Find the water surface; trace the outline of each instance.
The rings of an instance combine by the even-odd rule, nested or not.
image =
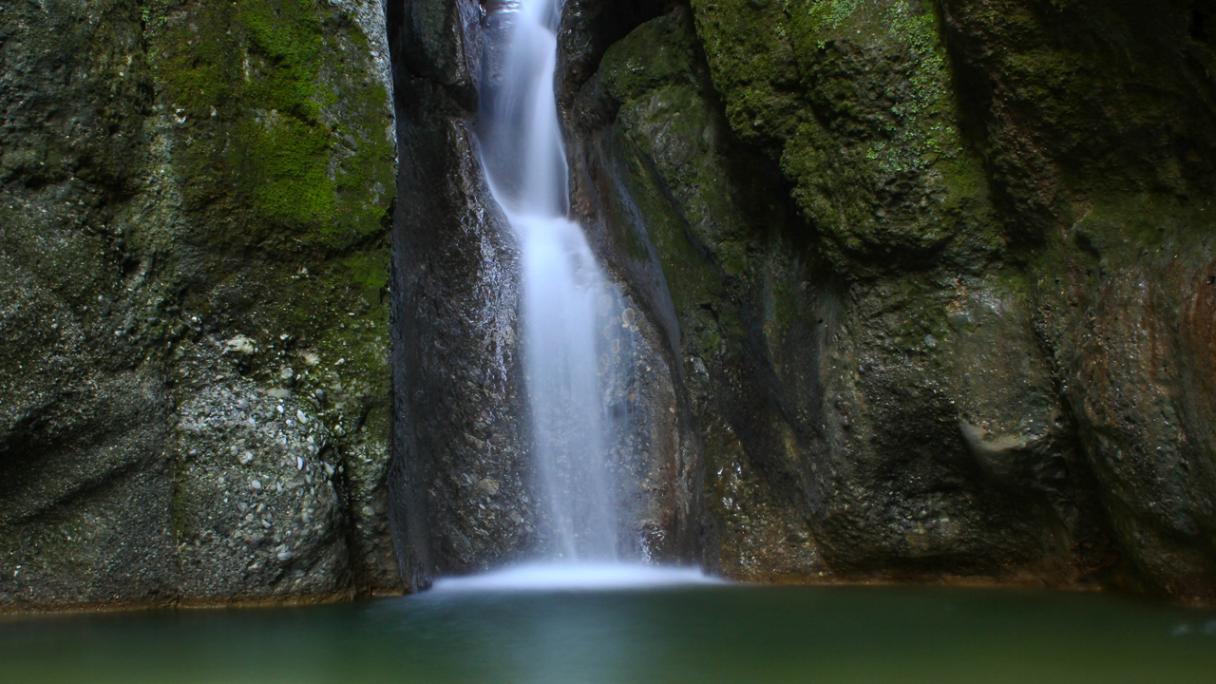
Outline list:
[[[767,588],[725,585],[624,591],[439,592],[346,605],[286,609],[160,612],[0,620],[0,660],[5,682],[393,682],[439,684],[450,682],[584,683],[615,682],[1207,682],[1216,681],[1216,612],[1183,609],[1105,595],[991,590],[900,588]]]

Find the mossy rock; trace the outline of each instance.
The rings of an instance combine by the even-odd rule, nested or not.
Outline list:
[[[853,275],[899,265],[918,267],[949,259],[971,269],[980,267],[1001,244],[988,207],[986,173],[979,159],[969,150],[960,131],[950,69],[933,5],[921,1],[829,0],[792,4],[762,3],[761,11],[745,11],[708,0],[693,3],[714,81],[725,99],[728,118],[736,134],[768,145],[793,187],[792,195],[808,221],[824,239],[825,253],[844,271]]]
[[[191,207],[220,209],[209,233],[195,238],[218,250],[260,245],[280,249],[286,244],[333,250],[347,249],[384,232],[384,214],[394,195],[394,153],[388,132],[390,124],[386,86],[367,76],[366,54],[352,48],[367,48],[367,40],[348,17],[316,0],[252,0],[234,3],[165,6],[154,23],[152,60],[165,102],[182,129],[175,168]]]

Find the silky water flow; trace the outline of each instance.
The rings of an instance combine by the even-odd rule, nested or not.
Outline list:
[[[495,71],[482,87],[483,106],[478,126],[482,165],[493,195],[509,221],[521,253],[521,336],[536,493],[540,500],[537,523],[542,542],[532,563],[477,576],[439,579],[435,589],[533,589],[586,587],[615,588],[709,581],[698,569],[648,567],[638,558],[622,558],[620,538],[623,529],[609,457],[619,426],[607,415],[604,378],[620,371],[604,359],[603,350],[618,332],[622,298],[601,269],[579,225],[569,219],[568,168],[553,86],[558,54],[556,33],[562,0],[521,0],[498,3],[493,10],[499,29],[490,36]]]

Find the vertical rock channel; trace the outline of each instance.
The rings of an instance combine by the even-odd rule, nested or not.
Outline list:
[[[477,4],[434,0],[388,8],[394,58],[402,167],[394,229],[394,379],[396,391],[392,515],[403,571],[411,587],[425,587],[436,574],[461,574],[531,558],[671,558],[690,514],[680,481],[684,467],[671,374],[634,302],[603,274],[578,225],[568,220],[566,161],[553,90],[559,5],[550,2]]]

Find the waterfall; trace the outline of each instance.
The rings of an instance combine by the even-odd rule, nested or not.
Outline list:
[[[611,424],[605,413],[605,397],[601,379],[601,337],[620,307],[578,224],[569,220],[568,170],[554,92],[560,0],[521,0],[499,3],[493,10],[506,25],[499,34],[497,73],[483,89],[483,106],[478,127],[482,159],[491,190],[513,229],[522,253],[522,343],[537,491],[543,503],[540,526],[548,557],[568,561],[610,561],[617,558],[619,524],[608,460]]]

